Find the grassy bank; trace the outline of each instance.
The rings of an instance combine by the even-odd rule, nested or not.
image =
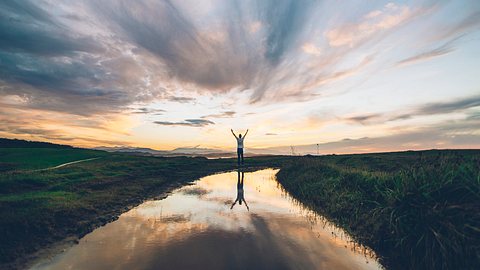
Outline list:
[[[10,170],[3,171],[0,175],[0,234],[0,269],[21,267],[33,253],[68,237],[79,237],[108,222],[115,219],[130,206],[138,205],[145,199],[161,195],[171,188],[210,174],[235,168],[235,162],[229,159],[215,160],[208,160],[204,158],[190,158],[186,157],[166,158],[132,156],[80,149],[33,149],[23,148],[14,150],[16,158],[8,161],[13,164]],[[102,158],[55,169],[42,171],[18,170],[18,168],[40,168],[40,163],[44,166],[53,166],[77,159],[98,156]],[[271,158],[259,158],[249,161],[249,166],[262,166],[273,163]],[[32,158],[32,152],[46,154],[45,158],[56,162],[43,163],[42,155]],[[45,153],[54,153],[53,157]],[[65,151],[65,155],[61,155],[61,151]]]
[[[433,151],[313,157],[302,157],[283,165],[277,176],[282,185],[296,198],[338,223],[363,243],[371,247],[383,258],[381,262],[390,269],[478,269],[480,262],[480,151]]]

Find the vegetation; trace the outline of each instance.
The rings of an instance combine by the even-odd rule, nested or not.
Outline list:
[[[361,242],[373,248],[382,258],[382,263],[390,269],[477,269],[480,264],[480,151],[472,150],[447,151],[431,151],[313,157],[302,157],[285,164],[277,175],[279,182],[296,198],[341,225]]]
[[[355,155],[342,155],[294,157],[257,157],[247,159],[247,168],[273,167],[280,168],[277,179],[293,196],[316,211],[326,216],[344,228],[359,241],[374,249],[381,258],[381,262],[390,269],[475,269],[480,265],[480,150],[436,151],[429,151]],[[0,268],[21,267],[28,255],[69,237],[80,237],[97,227],[115,219],[119,214],[149,198],[160,196],[170,189],[209,174],[235,169],[236,162],[231,159],[215,159],[180,157],[171,158],[134,156],[60,146],[56,147],[18,147],[18,143],[0,149],[0,236]],[[38,170],[77,160],[95,158],[100,158],[49,170]]]
[[[0,172],[6,172],[18,170],[24,171],[25,170],[37,170],[57,166],[69,162],[98,157],[108,156],[107,152],[86,149],[72,148],[24,148],[0,148]]]

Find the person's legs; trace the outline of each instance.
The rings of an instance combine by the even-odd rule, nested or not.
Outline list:
[[[241,159],[240,161],[241,157],[241,151],[242,149],[241,148],[237,148],[237,158],[238,166],[240,165]]]
[[[243,166],[244,162],[244,157],[243,148],[239,149],[241,150],[241,163]]]

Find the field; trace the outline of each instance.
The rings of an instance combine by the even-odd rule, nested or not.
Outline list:
[[[372,248],[380,255],[381,262],[390,269],[474,269],[480,264],[480,150],[452,150],[432,151],[355,155],[307,156],[303,157],[281,156],[247,158],[247,170],[253,170],[263,167],[281,168],[276,178],[297,199],[347,230],[359,241]],[[36,252],[66,239],[75,239],[116,218],[123,212],[149,198],[161,196],[173,188],[209,174],[235,169],[236,160],[181,157],[169,158],[136,156],[73,148],[22,148],[0,148],[3,171],[0,175],[0,228],[0,268],[23,266]],[[49,170],[38,170],[72,161],[99,157],[97,159]]]
[[[109,154],[102,151],[98,151],[86,149],[72,148],[0,148],[0,172],[5,172],[15,170],[34,170],[52,167],[65,163],[85,159],[107,156]]]
[[[292,195],[318,212],[326,216],[354,235],[356,239],[374,249],[381,257],[382,263],[390,269],[477,269],[480,265],[480,151],[450,151],[446,150],[376,154],[311,157],[304,157],[285,164],[277,175],[278,180]]]

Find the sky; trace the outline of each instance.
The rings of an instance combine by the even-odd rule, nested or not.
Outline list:
[[[181,147],[201,147],[233,150],[237,145],[229,129],[242,133],[249,129],[245,143],[247,148],[267,148],[289,151],[293,145],[303,153],[316,152],[318,143],[319,153],[354,153],[441,148],[480,148],[480,0],[439,1],[227,0],[178,0],[100,1],[24,0],[0,1],[0,137],[46,141],[83,147],[112,146],[130,146],[169,150]]]

